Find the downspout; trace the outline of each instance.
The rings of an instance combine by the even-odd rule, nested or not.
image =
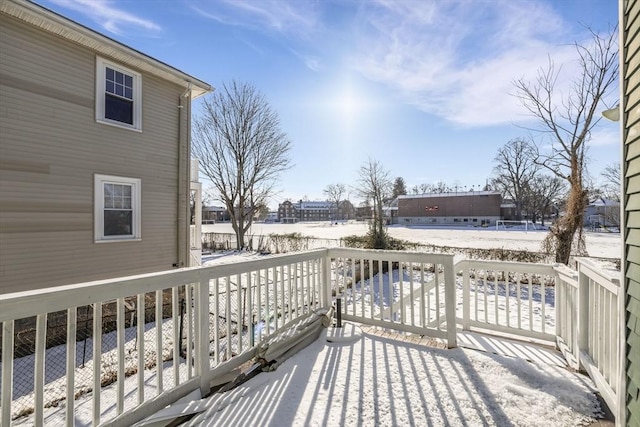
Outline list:
[[[180,96],[178,104],[178,151],[177,156],[178,160],[177,177],[177,233],[176,237],[177,261],[173,266],[179,268],[186,266],[185,258],[188,254],[187,231],[187,223],[186,218],[189,205],[187,197],[190,181],[189,173],[190,157],[189,134],[189,129],[186,129],[187,134],[185,139],[183,136],[183,109],[184,111],[183,99],[189,96],[192,88],[191,82],[188,87]],[[191,103],[187,102],[186,117],[190,117],[190,112]]]

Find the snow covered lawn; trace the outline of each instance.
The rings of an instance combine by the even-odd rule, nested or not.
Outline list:
[[[391,236],[417,243],[441,246],[484,249],[502,248],[509,250],[525,250],[535,252],[540,251],[540,245],[547,233],[546,231],[507,231],[490,228],[461,227],[455,228],[423,227],[408,227],[397,225],[388,227],[388,231]],[[364,235],[367,231],[367,224],[363,222],[351,222],[344,224],[333,225],[328,222],[307,223],[307,222],[292,224],[268,223],[257,223],[252,226],[249,234],[257,235],[300,233],[305,236],[311,236],[324,239],[338,239],[350,235]],[[620,233],[611,233],[591,232],[585,231],[587,252],[591,257],[619,258],[622,242]],[[234,233],[230,223],[220,223],[202,226],[202,233]]]
[[[191,425],[316,426],[356,425],[363,426],[575,426],[590,422],[600,414],[600,406],[594,394],[594,387],[588,377],[568,371],[564,368],[460,348],[444,350],[365,333],[359,341],[349,344],[327,343],[323,335],[304,350],[287,360],[275,372],[263,373],[225,395],[215,395],[209,398],[209,410],[193,420]]]

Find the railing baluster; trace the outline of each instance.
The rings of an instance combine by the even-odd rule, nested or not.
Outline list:
[[[125,347],[124,349],[125,341],[125,319],[124,298],[118,298],[116,302],[116,309],[117,311],[116,316],[117,332],[116,331],[117,348],[117,415],[122,414],[124,410],[125,370]]]
[[[259,323],[263,321],[263,315],[265,311],[262,306],[262,298],[263,282],[262,278],[264,273],[265,278],[264,283],[264,287],[268,292],[268,282],[266,276],[268,274],[268,270],[264,270],[260,269],[262,270],[258,270],[258,274],[257,279],[255,283],[256,289],[256,322],[258,331],[257,338],[259,343],[262,339],[262,330],[264,326],[261,327]]]
[[[253,286],[254,280],[251,279],[257,274],[257,271],[247,272],[247,281],[245,289],[245,297],[246,305],[244,313],[243,320],[246,316],[246,323],[248,342],[248,347],[253,349],[254,343],[254,335],[253,294]]]
[[[180,356],[180,352],[182,344],[180,337],[180,322],[179,299],[179,287],[175,285],[172,289],[172,309],[173,331],[173,375],[174,379],[173,384],[175,388],[180,382],[179,374]]]
[[[269,302],[271,293],[270,293],[268,287],[265,295],[266,299],[267,314],[266,325],[266,332],[267,338],[270,334],[271,322],[271,317],[274,317],[275,326],[277,329],[277,281],[276,283],[277,277],[277,271],[275,267],[269,269],[271,278],[271,280],[268,279],[269,284],[272,284],[273,290],[273,310]]]
[[[541,327],[542,333],[546,333],[546,318],[545,314],[546,304],[546,288],[545,284],[546,276],[540,275],[540,282],[541,304],[541,323],[542,323]]]
[[[483,280],[482,280],[484,295],[483,306],[484,304],[484,323],[489,323],[488,314],[488,292],[487,288],[488,286],[489,272],[488,270],[484,270],[482,274]]]
[[[288,317],[287,322],[294,318],[295,312],[294,301],[295,303],[295,294],[293,281],[294,279],[294,271],[293,264],[288,264],[287,267],[287,296],[286,300],[288,307]]]
[[[427,324],[425,313],[425,294],[426,288],[424,268],[425,263],[421,262],[419,265],[420,273],[420,290],[421,288],[420,295],[420,327],[424,328]]]
[[[35,406],[34,422],[36,426],[42,426],[44,423],[44,385],[45,371],[46,349],[47,319],[47,313],[37,314],[36,323],[35,363],[34,368],[34,408]]]
[[[516,280],[517,302],[517,325],[518,329],[522,329],[522,305],[521,282],[521,277],[520,273],[516,273]]]
[[[498,304],[499,294],[499,272],[498,270],[494,270],[493,284],[494,290],[494,319],[495,325],[499,325],[500,324],[499,315],[500,317]]]
[[[93,391],[94,389],[92,410],[93,414],[93,425],[96,426],[100,424],[101,416],[101,403],[99,390],[101,389],[101,376],[102,342],[102,302],[96,302],[93,307]]]
[[[360,273],[360,289],[361,311],[361,316],[365,318],[365,295],[364,284],[365,280],[364,269],[365,260],[362,258],[359,259]]]
[[[440,296],[441,290],[446,292],[446,284],[441,284],[439,276],[439,264],[435,263],[433,265],[434,269],[435,285],[435,292],[436,328],[437,330],[441,330],[441,317]]]
[[[14,350],[14,320],[9,320],[2,323],[3,332],[2,335],[2,374],[0,408],[1,412],[1,426],[11,426],[11,414],[13,394],[13,368],[14,362],[13,358]]]
[[[136,303],[137,307],[137,338],[136,342],[137,356],[137,367],[138,371],[137,376],[137,388],[138,404],[142,404],[145,400],[144,389],[145,385],[144,376],[145,363],[144,346],[145,339],[144,335],[145,321],[145,294],[138,294]]]
[[[378,310],[380,310],[380,320],[384,319],[384,280],[383,273],[384,269],[383,264],[384,266],[384,261],[380,260],[378,262]],[[393,282],[393,275],[391,270],[392,266],[391,262],[387,262],[387,266],[389,279],[389,283]]]
[[[505,308],[506,323],[507,327],[511,327],[510,316],[510,291],[511,285],[510,278],[510,274],[509,270],[504,272],[505,276],[505,297],[506,301]]]
[[[533,314],[534,316],[533,309],[533,274],[529,274],[528,283],[528,298],[529,320],[529,330],[532,331],[533,329]]]
[[[231,321],[232,323],[231,314],[231,276],[226,276],[225,283],[225,311],[226,333],[226,360],[231,359],[232,355],[232,343],[231,336],[232,338]]]
[[[244,308],[242,302],[242,275],[238,274],[236,277],[237,304],[236,324],[237,344],[237,354],[241,354],[243,347],[243,330]]]
[[[406,312],[406,308],[404,300],[404,293],[403,266],[401,262],[398,262],[399,289],[400,314],[400,323],[405,325],[407,313]],[[393,278],[391,270],[393,264],[389,261],[389,282],[391,283],[393,282]],[[393,304],[390,300],[389,302],[390,306]],[[389,297],[391,299],[392,297],[392,293]]]
[[[156,365],[157,387],[157,395],[161,394],[163,391],[163,358],[162,349],[163,309],[163,290],[157,290],[155,294],[155,318],[156,340],[155,346],[156,356]]]
[[[74,412],[75,408],[75,382],[76,348],[77,313],[77,307],[67,309],[67,332],[66,355],[66,409],[65,417],[67,426],[74,426],[75,418]]]
[[[221,363],[220,352],[220,317],[220,279],[216,277],[213,281],[214,303],[214,312],[212,313],[214,321],[214,331],[213,335],[214,339],[215,363],[216,366]],[[208,308],[208,303],[205,307]],[[204,346],[204,343],[199,344]],[[200,303],[205,306],[202,302]]]
[[[370,300],[370,318],[373,319],[374,317],[374,290],[373,267],[373,260],[369,258],[368,284],[369,288]]]
[[[182,321],[185,326],[186,352],[186,358],[187,378],[189,379],[193,378],[192,360],[193,356],[192,352],[193,328],[192,294],[193,284],[187,284],[185,287],[185,314],[186,318]]]
[[[414,291],[413,268],[413,264],[411,261],[408,265],[409,277],[409,286],[410,290],[411,300],[410,312],[411,320],[410,325],[415,326],[415,306],[413,298],[414,298]]]
[[[425,325],[428,325],[431,321],[431,313],[432,309],[431,302],[431,290],[427,289],[426,292],[426,297],[427,301],[426,305],[427,309],[427,316],[426,320]],[[437,280],[434,275],[434,286],[433,288],[436,294],[439,292],[439,284]],[[435,272],[436,265],[434,264],[430,264],[428,265],[433,265]]]
[[[281,265],[279,269],[280,297],[280,305],[276,314],[277,317],[281,317],[280,324],[277,328],[278,329],[283,326],[287,322],[286,313],[286,304],[285,285],[285,281],[284,266]]]

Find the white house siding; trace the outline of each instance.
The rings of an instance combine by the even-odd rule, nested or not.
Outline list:
[[[623,81],[623,121],[624,125],[623,140],[624,216],[626,227],[624,231],[625,257],[626,261],[623,265],[627,297],[626,302],[626,334],[627,338],[626,361],[626,425],[640,426],[640,70],[640,2],[636,0],[620,1],[622,12],[621,28],[624,29],[622,39],[623,44],[621,48]]]
[[[172,268],[173,263],[188,260],[187,227],[178,251],[178,182],[184,187],[183,192],[188,195],[188,147],[182,146],[184,173],[178,181],[178,114],[183,116],[182,135],[185,142],[188,132],[188,112],[177,108],[179,97],[185,89],[142,72],[142,133],[98,123],[95,119],[95,86],[96,54],[92,51],[0,14],[0,293],[31,289]],[[93,193],[94,173],[142,179],[142,242],[94,243],[94,198]],[[183,224],[187,217],[186,196],[180,208]]]

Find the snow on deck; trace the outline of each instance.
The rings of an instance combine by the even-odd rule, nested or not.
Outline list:
[[[407,340],[401,335],[387,333],[383,336],[365,331],[362,338],[353,343],[327,343],[324,335],[294,356],[283,362],[275,372],[262,373],[233,391],[208,397],[208,410],[191,420],[190,426],[237,425],[267,426],[338,425],[389,426],[403,425],[446,426],[473,425],[523,426],[555,426],[578,425],[592,421],[600,415],[600,405],[594,393],[596,389],[588,377],[570,371],[554,362],[545,363],[545,358],[510,357],[460,348],[448,350],[426,346]]]

